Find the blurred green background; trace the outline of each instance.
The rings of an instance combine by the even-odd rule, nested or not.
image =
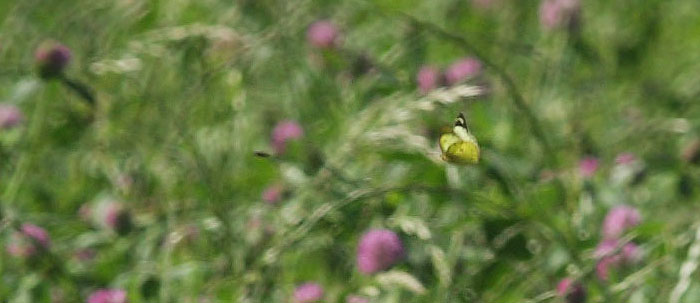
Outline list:
[[[373,302],[566,302],[554,289],[561,278],[572,277],[582,282],[590,302],[698,302],[700,295],[697,268],[699,229],[697,146],[700,96],[700,3],[696,0],[583,0],[567,24],[551,27],[541,24],[540,0],[406,0],[348,1],[85,0],[0,0],[0,103],[19,107],[25,117],[17,127],[0,129],[1,302],[82,302],[99,287],[125,289],[131,302],[291,302],[295,286],[307,281],[317,281],[325,290],[323,302],[345,302],[348,294],[359,294]],[[596,277],[594,249],[601,239],[601,223],[610,207],[621,204],[635,206],[643,220],[623,238],[638,244],[643,255],[637,264],[621,267],[607,281]],[[358,272],[355,261],[358,238],[370,228],[388,228],[400,234],[407,256],[388,272],[369,276]],[[482,149],[482,162],[472,166],[453,166],[440,161],[437,137],[463,111]],[[88,86],[98,100],[93,107],[60,81],[37,77],[34,50],[45,40],[59,41],[73,52],[65,76]],[[416,74],[423,64],[443,68],[470,55],[484,64],[479,77],[423,95],[416,89]],[[7,250],[22,222],[42,226],[51,237],[51,248],[34,258],[13,257]],[[118,232],[81,217],[80,208],[106,200],[119,201],[131,219],[130,229]],[[266,158],[254,156],[254,151],[275,153],[270,134],[281,121],[297,121],[304,135],[288,142],[285,152]],[[322,49],[308,44],[308,25],[321,19],[332,21],[340,31],[336,47]],[[581,174],[579,161],[588,158],[600,164],[591,175]],[[274,203],[264,203],[262,193],[271,187],[283,190]],[[633,166],[615,160],[623,152],[636,156]]]

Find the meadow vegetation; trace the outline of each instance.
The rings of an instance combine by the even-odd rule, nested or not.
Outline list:
[[[697,263],[700,258],[700,167],[700,2],[696,0],[343,0],[244,0],[98,1],[86,0],[0,1],[0,302],[85,302],[89,303],[204,302],[478,302],[485,303],[534,302],[700,302]],[[450,129],[461,111],[480,146],[481,160],[473,166],[443,162],[437,138]]]

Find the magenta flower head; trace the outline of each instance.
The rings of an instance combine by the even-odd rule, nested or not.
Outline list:
[[[540,23],[547,29],[553,29],[567,24],[568,23],[575,22],[579,12],[580,8],[579,0],[543,0],[540,5],[539,12]]]
[[[13,105],[8,105],[0,104],[0,129],[6,129],[11,128],[17,125],[22,122],[23,118],[23,114],[19,108]]]
[[[422,94],[426,94],[440,86],[442,81],[441,77],[442,77],[440,70],[434,66],[430,66],[426,65],[421,67],[417,74],[416,78],[417,84],[419,89]]]
[[[566,278],[561,280],[557,286],[557,292],[559,296],[564,298],[567,303],[582,303],[586,301],[586,292],[582,284],[570,278]]]
[[[71,52],[67,47],[59,43],[49,41],[41,44],[37,49],[35,53],[35,59],[41,78],[48,79],[56,77],[63,73],[64,69],[70,61],[71,57]]]
[[[48,233],[42,228],[38,226],[28,223],[24,223],[21,227],[21,231],[23,235],[30,238],[37,243],[43,248],[48,249],[50,245],[50,241]]]
[[[324,49],[328,49],[333,48],[337,46],[337,42],[339,35],[339,31],[335,25],[331,22],[327,20],[320,20],[315,22],[310,25],[307,31],[307,39],[309,43],[313,46],[317,48]]]
[[[384,229],[374,229],[365,233],[360,240],[357,251],[357,263],[359,271],[365,274],[372,274],[389,268],[404,257],[404,248],[402,243],[397,234],[392,231]]]
[[[581,176],[585,178],[589,178],[593,176],[597,170],[599,166],[599,162],[597,158],[588,156],[589,157],[584,157],[579,163],[579,171]]]
[[[123,203],[108,196],[99,198],[90,205],[84,205],[79,210],[81,217],[88,219],[95,225],[111,230],[112,230],[121,235],[128,233],[131,229],[132,225],[131,215],[125,207]]]
[[[293,303],[305,303],[318,302],[323,298],[324,292],[323,288],[319,284],[311,282],[307,282],[299,286],[295,289],[293,297],[294,297]]]
[[[594,255],[598,260],[596,267],[596,273],[599,278],[604,281],[608,279],[610,269],[618,268],[622,265],[627,265],[639,262],[641,258],[641,254],[638,246],[633,243],[626,243],[620,250],[616,250],[619,244],[619,241],[614,239],[609,239],[601,242],[596,248]]]
[[[90,294],[86,302],[89,303],[127,303],[127,292],[121,289],[99,289]]]
[[[20,232],[13,234],[11,239],[7,246],[7,250],[10,255],[17,257],[30,257],[36,255],[37,252],[49,249],[51,243],[48,233],[42,228],[29,223],[24,223],[20,228]]]
[[[285,150],[287,141],[303,137],[304,133],[303,129],[300,124],[295,121],[287,120],[278,123],[275,127],[272,132],[272,142],[273,148],[277,154],[282,154]]]
[[[449,66],[445,72],[445,79],[448,85],[453,85],[463,81],[474,77],[481,73],[482,68],[482,64],[479,60],[473,57],[467,57],[459,60]]]
[[[284,188],[282,185],[278,184],[274,184],[274,185],[269,186],[263,191],[262,196],[263,201],[264,201],[269,204],[275,204],[279,202],[281,200],[284,193]]]
[[[626,230],[641,223],[641,216],[638,210],[630,206],[624,205],[620,205],[612,208],[605,217],[602,227],[603,239],[616,239],[622,235]]]

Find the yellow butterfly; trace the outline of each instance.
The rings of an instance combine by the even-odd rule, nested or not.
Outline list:
[[[466,125],[466,120],[463,114],[460,113],[455,122],[452,132],[442,134],[439,139],[439,143],[442,153],[441,158],[445,161],[450,163],[466,165],[471,164],[478,164],[480,156],[480,151],[478,143],[476,139],[469,131]]]

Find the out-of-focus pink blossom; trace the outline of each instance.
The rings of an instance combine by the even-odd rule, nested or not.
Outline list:
[[[638,210],[628,205],[619,205],[612,208],[605,217],[602,228],[602,231],[604,239],[615,239],[619,237],[628,229],[641,223],[641,216]]]
[[[557,291],[558,295],[564,298],[567,303],[581,303],[585,302],[586,296],[586,292],[581,283],[577,282],[570,278],[566,278],[561,280],[557,286]]]
[[[357,252],[357,262],[359,271],[365,274],[372,274],[389,268],[403,258],[404,254],[404,248],[402,243],[397,234],[392,231],[384,229],[373,229],[364,234],[360,240]]]
[[[636,244],[630,242],[623,245],[619,251],[617,249],[619,244],[619,240],[609,239],[601,242],[596,249],[594,254],[598,261],[596,265],[596,272],[598,277],[602,280],[608,280],[610,269],[618,268],[623,265],[627,265],[634,264],[640,261],[641,255],[639,248]]]
[[[295,289],[294,296],[294,303],[306,303],[317,302],[323,298],[324,292],[323,288],[319,284],[311,282],[307,282],[299,286]]]
[[[122,202],[111,197],[107,196],[105,197],[101,197],[92,202],[84,204],[79,210],[80,217],[88,221],[97,226],[112,230],[120,234],[124,234],[129,231],[132,226],[131,215]]]
[[[119,289],[99,289],[90,294],[87,300],[87,303],[127,303],[127,295],[125,290]]]
[[[116,229],[119,223],[119,218],[122,211],[122,207],[120,203],[116,202],[114,202],[107,205],[105,210],[104,217],[104,221],[106,225],[113,229]]]
[[[596,264],[596,275],[597,275],[599,279],[604,281],[608,279],[609,278],[609,274],[610,268],[615,266],[618,262],[612,257],[607,257],[599,260]]]
[[[632,264],[637,263],[641,260],[642,254],[641,256],[640,248],[634,243],[630,242],[625,244],[622,248],[622,257],[623,261],[629,264]]]
[[[482,67],[481,63],[478,59],[471,57],[467,57],[459,60],[449,66],[445,72],[445,79],[448,85],[453,85],[463,81],[474,77],[481,73]]]
[[[19,124],[23,119],[23,115],[20,109],[14,105],[10,105],[0,104],[0,129],[4,129],[11,128]]]
[[[72,57],[70,50],[64,45],[54,42],[49,41],[41,44],[37,49],[35,53],[35,58],[39,71],[41,77],[45,79],[55,77],[62,73]]]
[[[560,296],[564,296],[567,292],[569,288],[569,286],[573,283],[573,279],[569,278],[564,278],[558,283],[557,288],[557,292]]]
[[[26,236],[34,240],[41,246],[46,249],[48,249],[50,245],[50,241],[48,233],[42,228],[38,226],[28,223],[24,223],[21,227],[21,232]]]
[[[325,49],[336,47],[337,41],[339,35],[339,31],[335,24],[327,20],[319,20],[310,25],[307,31],[307,39],[310,44],[315,47]]]
[[[20,228],[20,232],[12,234],[7,246],[7,250],[10,255],[17,257],[27,257],[34,256],[39,251],[49,249],[51,243],[48,233],[42,228],[29,223],[23,223]]]
[[[296,139],[303,137],[304,133],[303,129],[300,124],[295,121],[290,120],[286,120],[278,123],[275,127],[272,132],[272,142],[273,148],[277,154],[282,154],[286,149],[286,144],[289,140]]]
[[[599,166],[599,161],[597,158],[588,156],[590,157],[584,157],[579,163],[579,171],[581,175],[585,178],[589,178],[593,176],[597,170]]]
[[[263,191],[262,196],[263,201],[264,201],[269,204],[275,204],[279,202],[282,198],[282,196],[284,191],[284,187],[282,185],[278,184],[274,184],[274,185],[269,186]]]
[[[543,0],[540,5],[539,12],[540,23],[547,29],[553,29],[562,26],[567,22],[574,21],[577,16],[580,9],[579,0]]]
[[[433,66],[426,65],[426,66],[421,67],[417,74],[416,80],[419,89],[422,94],[426,94],[431,91],[435,89],[440,85],[441,79],[441,73],[439,69]]]

